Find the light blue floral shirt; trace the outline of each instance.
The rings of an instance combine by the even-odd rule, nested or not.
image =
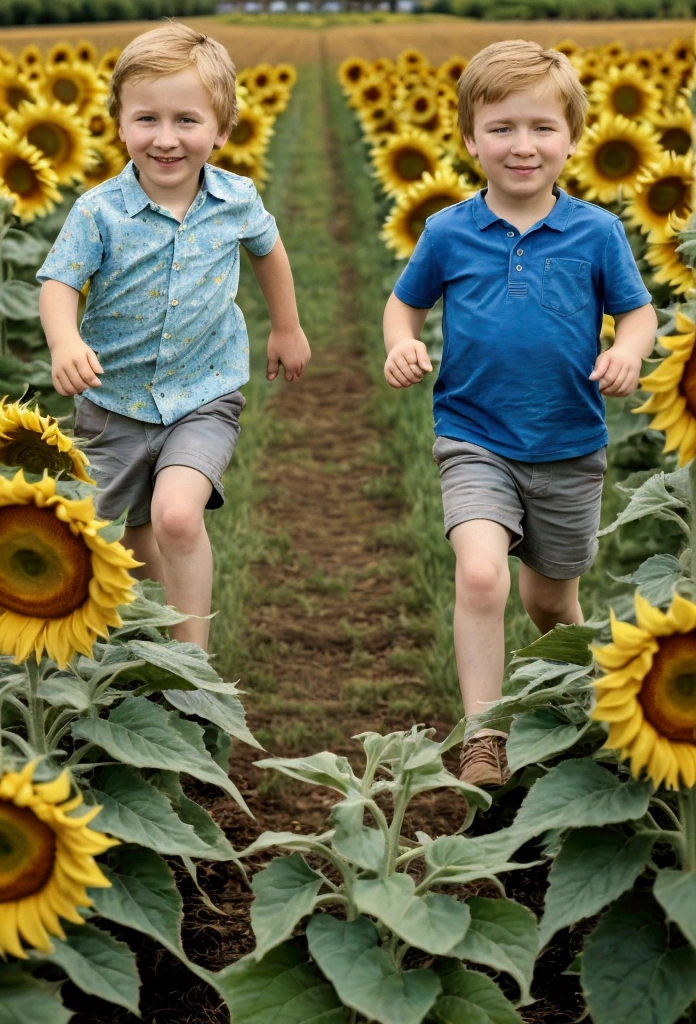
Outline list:
[[[120,174],[78,197],[54,245],[37,274],[38,281],[57,280],[79,291],[89,279],[90,287],[80,331],[83,339],[97,354],[104,371],[101,386],[83,392],[90,400],[106,409],[144,422],[169,424],[214,399],[237,389],[249,379],[248,337],[243,317],[235,302],[239,278],[240,241],[257,257],[269,253],[278,237],[274,218],[265,210],[252,180],[206,164],[201,188],[181,223],[168,211],[150,199],[140,185],[131,161]]]

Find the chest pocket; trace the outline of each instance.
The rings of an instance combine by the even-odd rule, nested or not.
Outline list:
[[[591,265],[588,261],[552,258],[545,260],[542,286],[541,305],[546,308],[562,316],[570,316],[576,313],[589,303],[591,295]]]

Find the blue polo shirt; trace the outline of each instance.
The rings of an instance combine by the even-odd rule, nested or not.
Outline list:
[[[485,205],[485,190],[430,217],[394,292],[401,301],[414,307],[429,308],[443,295],[443,352],[439,375],[434,388],[435,434],[478,444],[504,457],[527,462],[545,462],[580,456],[594,451],[607,443],[603,401],[597,383],[588,380],[600,348],[602,313],[619,314],[650,303],[651,296],[640,277],[620,220],[608,211],[572,197],[556,187],[556,202],[550,213],[523,234]]]
[[[200,188],[181,224],[170,212],[153,201],[141,187],[131,161],[120,174],[78,197],[37,277],[40,282],[53,278],[79,291],[89,279],[90,288],[80,330],[83,340],[96,352],[104,371],[101,386],[83,393],[101,407],[144,422],[170,424],[203,405],[240,387],[249,377],[248,337],[242,312],[235,303],[239,277],[241,243],[257,256],[268,254],[278,237],[274,218],[265,209],[252,181],[206,163]]]

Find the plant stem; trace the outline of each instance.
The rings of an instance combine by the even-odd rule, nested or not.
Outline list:
[[[684,836],[683,871],[696,872],[696,787],[692,787],[687,791],[680,793],[680,807]]]
[[[391,874],[394,872],[399,849],[399,842],[403,821],[409,798],[409,787],[408,786],[400,786],[396,794],[393,817],[389,831],[389,848],[388,855],[387,874]]]
[[[24,662],[28,678],[29,736],[31,745],[38,754],[45,754],[47,750],[45,731],[44,702],[38,694],[38,690],[41,679],[41,675],[38,663],[35,656],[31,656]]]

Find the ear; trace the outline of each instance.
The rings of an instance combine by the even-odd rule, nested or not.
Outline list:
[[[216,136],[214,146],[220,149],[226,143],[229,137],[230,133],[228,132],[221,132]]]
[[[473,138],[463,137],[463,140],[469,154],[474,158],[478,158],[478,151],[477,147]]]
[[[118,133],[120,141],[125,144],[125,138],[123,130],[119,122],[118,127]]]
[[[578,143],[576,142],[571,142],[569,146],[568,155],[568,157],[571,157],[576,151]]]

